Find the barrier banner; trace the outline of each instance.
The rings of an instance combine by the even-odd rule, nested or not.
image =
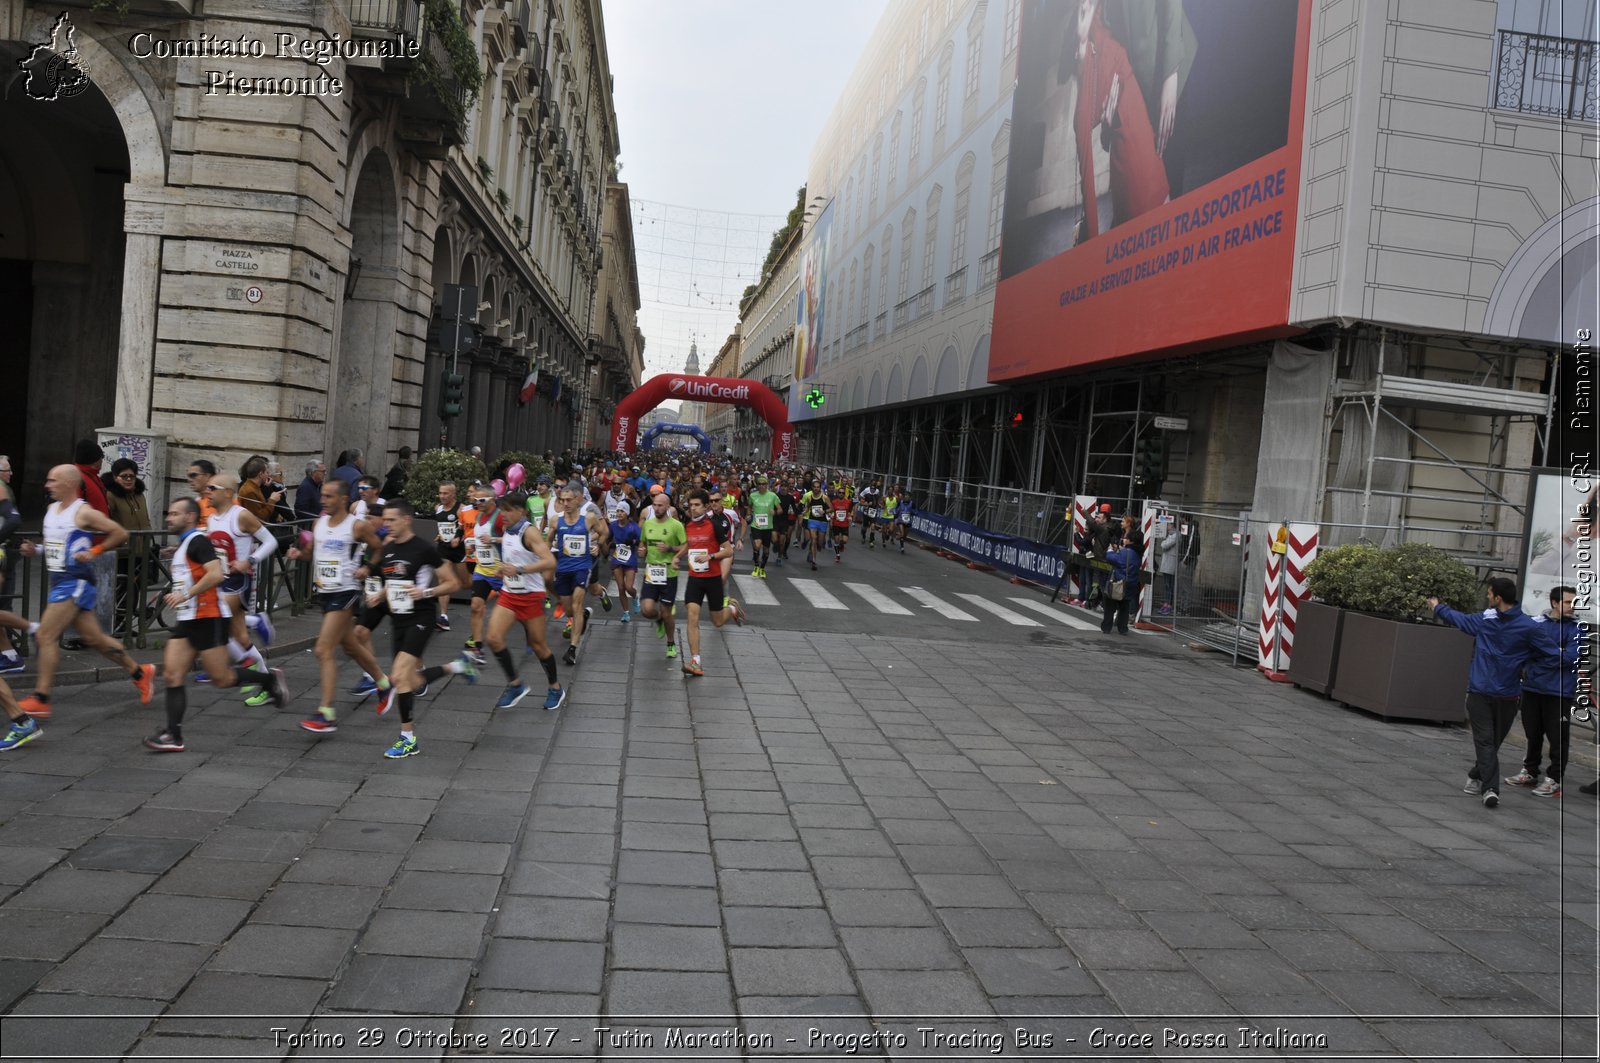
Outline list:
[[[925,540],[964,557],[990,565],[1001,571],[1041,584],[1052,585],[1065,573],[1065,549],[1060,546],[1042,544],[1029,539],[995,533],[961,520],[919,511],[913,513],[911,530]]]

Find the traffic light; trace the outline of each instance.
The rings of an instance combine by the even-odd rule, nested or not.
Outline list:
[[[1013,414],[1010,421],[1010,427],[1013,429],[1021,429],[1024,425],[1025,418],[1023,413],[1019,411]]]
[[[1168,445],[1166,436],[1160,432],[1142,436],[1136,444],[1134,459],[1134,481],[1152,495],[1162,487],[1167,476]]]
[[[446,370],[441,377],[440,418],[445,419],[453,418],[461,415],[464,399],[465,379],[464,375]]]
[[[814,387],[807,392],[804,396],[804,400],[811,409],[818,409],[826,402],[826,397],[820,389]]]

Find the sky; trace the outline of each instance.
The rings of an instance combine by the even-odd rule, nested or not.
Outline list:
[[[703,371],[736,323],[738,295],[755,277],[774,230],[780,226],[806,176],[810,150],[889,0],[811,0],[803,6],[763,0],[605,0],[603,12],[621,146],[621,179],[628,184],[633,203],[642,300],[639,325],[645,333],[646,375],[681,370],[694,333]]]

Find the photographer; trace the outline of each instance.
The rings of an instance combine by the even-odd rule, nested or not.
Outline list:
[[[260,455],[254,455],[240,467],[237,500],[257,521],[268,522],[274,520],[275,509],[283,500],[285,491],[282,485],[273,483],[271,479],[268,459]]]
[[[1102,585],[1103,617],[1101,628],[1103,633],[1110,633],[1114,623],[1119,634],[1128,635],[1128,619],[1131,605],[1139,599],[1141,554],[1126,540],[1119,537],[1112,540],[1103,557],[1111,564],[1111,570]]]

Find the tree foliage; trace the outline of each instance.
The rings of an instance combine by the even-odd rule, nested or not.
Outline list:
[[[784,225],[775,231],[770,243],[768,253],[762,264],[758,281],[746,287],[741,297],[740,312],[742,317],[762,283],[771,272],[789,241],[802,224],[805,210],[807,186],[802,185],[797,192],[795,204],[787,216]]]

